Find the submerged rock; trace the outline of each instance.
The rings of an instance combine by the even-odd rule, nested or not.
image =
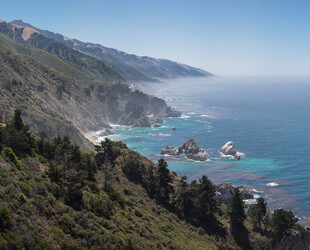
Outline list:
[[[203,161],[207,160],[204,150],[199,148],[197,143],[192,139],[191,139],[182,145],[177,147],[169,147],[167,146],[161,150],[161,154],[166,154],[174,156],[177,155],[181,155],[184,151],[185,156],[189,159],[191,159],[197,161]]]
[[[217,199],[221,199],[225,204],[228,204],[233,192],[234,192],[235,188],[239,188],[243,200],[248,199],[254,199],[254,195],[251,193],[249,189],[243,186],[235,186],[232,184],[228,182],[219,185],[216,192],[216,197]]]
[[[220,149],[221,150],[219,151],[225,155],[229,155],[234,157],[235,159],[240,160],[240,156],[236,150],[234,146],[234,143],[231,141],[228,142]]]

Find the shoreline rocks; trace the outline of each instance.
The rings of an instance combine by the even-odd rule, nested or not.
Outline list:
[[[146,116],[143,116],[135,122],[132,126],[133,127],[151,127],[151,124],[149,120]]]
[[[101,137],[107,136],[115,134],[116,133],[111,130],[112,129],[107,128],[106,129],[101,131],[99,135]]]
[[[220,152],[224,154],[224,155],[228,155],[233,156],[236,160],[240,160],[240,156],[236,150],[234,146],[234,143],[232,141],[228,141],[220,150]]]
[[[171,147],[168,146],[164,147],[161,151],[161,155],[167,155],[174,156],[182,154],[182,149],[181,151],[180,147]]]
[[[192,160],[199,161],[206,161],[207,159],[206,155],[204,150],[199,148],[197,143],[192,139],[190,139],[190,140],[183,144],[183,145],[175,147],[169,147],[167,146],[161,150],[161,154],[164,155],[166,154],[167,155],[175,156],[180,155],[184,153],[187,158]]]
[[[225,204],[228,204],[232,194],[233,191],[234,193],[235,188],[239,188],[243,200],[248,199],[254,199],[254,195],[251,193],[249,189],[243,186],[236,186],[231,183],[227,182],[219,185],[216,192],[216,197],[217,199],[221,199]]]
[[[151,124],[154,124],[163,123],[163,120],[161,115],[157,114],[153,114],[150,118],[149,116],[149,120]]]

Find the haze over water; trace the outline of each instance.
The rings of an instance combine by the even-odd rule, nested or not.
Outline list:
[[[204,173],[215,183],[231,182],[237,185],[246,185],[256,194],[266,198],[271,209],[282,207],[293,210],[303,224],[310,225],[310,155],[307,150],[310,139],[310,83],[309,78],[252,78],[212,78],[176,80],[170,82],[155,84],[143,84],[138,87],[144,91],[163,98],[171,105],[183,113],[182,118],[167,118],[161,128],[141,128],[117,127],[113,130],[121,134],[111,137],[115,139],[123,139],[128,146],[155,161],[160,157],[160,150],[165,146],[178,146],[193,138],[206,152],[209,160],[203,163],[191,161],[185,158],[167,159],[170,170],[189,177],[189,181],[200,178]],[[237,150],[245,154],[240,161],[220,156],[219,149],[228,141],[233,141]],[[170,130],[173,126],[177,127],[176,131]]]

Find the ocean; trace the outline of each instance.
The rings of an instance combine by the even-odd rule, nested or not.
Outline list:
[[[310,154],[307,149],[310,142],[310,79],[299,77],[278,77],[266,78],[252,77],[216,78],[182,79],[158,83],[139,84],[138,89],[165,99],[167,103],[183,113],[181,118],[165,118],[161,128],[135,128],[123,126],[114,126],[114,130],[117,134],[109,137],[114,140],[123,140],[131,149],[135,150],[156,162],[161,157],[160,152],[164,146],[178,146],[193,138],[198,143],[199,147],[205,149],[208,158],[207,162],[197,162],[181,157],[174,158],[166,157],[170,170],[177,172],[179,176],[187,175],[189,180],[198,179],[203,175],[207,175],[210,180],[217,184],[229,181],[235,185],[245,185],[254,193],[256,197],[261,196],[266,199],[270,208],[283,208],[292,210],[303,225],[310,225]],[[228,141],[233,141],[237,151],[243,153],[240,161],[220,155],[219,150]],[[174,132],[171,127],[177,127]]]

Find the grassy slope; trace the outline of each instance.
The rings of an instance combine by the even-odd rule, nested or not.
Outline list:
[[[18,53],[31,57],[37,60],[42,63],[71,76],[76,80],[87,82],[98,82],[106,84],[108,83],[101,79],[100,80],[91,72],[82,67],[66,61],[55,55],[53,55],[43,50],[39,50],[31,46],[18,43],[13,43],[11,39],[4,35],[0,34],[0,41],[2,45],[7,47]]]
[[[22,161],[22,169],[18,170],[14,165],[0,159],[0,187],[3,191],[0,196],[1,205],[4,201],[12,212],[14,220],[14,232],[19,235],[24,243],[35,237],[41,241],[49,242],[56,248],[64,248],[70,245],[73,249],[82,247],[82,239],[92,245],[99,244],[104,249],[128,249],[129,245],[134,245],[134,249],[172,249],[216,249],[216,237],[198,234],[198,229],[183,221],[178,219],[176,215],[169,212],[149,199],[145,191],[141,186],[131,183],[123,175],[119,184],[114,186],[125,199],[126,205],[123,210],[119,205],[110,219],[98,216],[86,210],[76,211],[55,198],[52,191],[55,187],[45,173],[46,167],[33,158],[29,158]],[[20,192],[25,194],[30,203],[22,202],[19,197]],[[98,173],[97,178],[100,187],[104,186],[101,177],[102,173]],[[133,194],[125,195],[123,191],[125,187]]]
[[[117,81],[121,81],[125,79],[117,72],[107,65],[101,61],[80,52],[71,48],[64,44],[51,39],[45,37],[38,33],[32,34],[28,40],[24,40],[22,35],[23,33],[24,27],[17,27],[9,23],[1,22],[0,25],[0,32],[6,35],[12,39],[16,41],[24,44],[28,44],[36,48],[44,50],[63,59],[81,69],[82,68],[86,69],[88,72],[92,72],[97,77],[105,80],[110,82]]]
[[[9,44],[11,48],[18,47],[27,48],[23,51],[27,51],[28,46],[20,45],[0,34],[0,64],[1,68],[0,77],[2,87],[0,92],[1,100],[0,104],[8,114],[12,113],[13,109],[19,108],[23,111],[25,119],[30,126],[35,130],[44,130],[51,136],[55,136],[59,133],[61,135],[67,134],[71,136],[72,140],[80,145],[87,140],[83,137],[70,121],[70,117],[79,113],[84,113],[84,108],[76,101],[75,96],[70,96],[64,92],[61,100],[56,97],[57,88],[63,84],[68,93],[75,91],[79,92],[80,97],[83,97],[83,85],[79,82],[65,74],[43,64],[29,56],[18,53],[17,51],[4,46]],[[4,86],[13,79],[18,83],[16,85],[8,83],[9,86]],[[43,51],[43,53],[48,58],[54,57]],[[38,91],[38,87],[42,87],[43,91]],[[41,51],[33,49],[37,54]]]

